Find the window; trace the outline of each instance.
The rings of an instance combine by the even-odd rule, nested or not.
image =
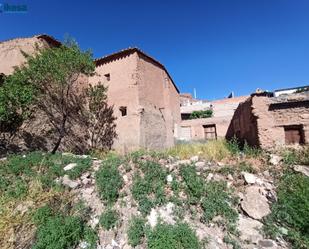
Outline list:
[[[204,129],[205,139],[208,140],[212,140],[217,139],[216,126],[215,124],[211,124],[209,125],[203,125]]]
[[[106,80],[109,81],[110,81],[110,74],[108,73],[109,74],[104,74]]]
[[[304,142],[304,134],[302,125],[292,125],[290,126],[284,126],[285,138],[285,143],[288,144],[303,144]]]
[[[127,107],[122,106],[122,107],[119,108],[120,112],[121,112],[121,116],[127,116]]]

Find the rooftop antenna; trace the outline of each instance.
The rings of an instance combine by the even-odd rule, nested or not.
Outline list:
[[[194,98],[196,99],[197,98],[196,93],[196,88],[194,88]]]

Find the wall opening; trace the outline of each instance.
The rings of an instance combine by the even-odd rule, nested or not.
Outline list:
[[[108,81],[110,81],[110,74],[108,73],[109,74],[104,74],[105,79]]]
[[[123,106],[122,105],[119,109],[121,114],[121,116],[127,116],[127,107]]]
[[[284,126],[285,138],[285,144],[303,144],[304,142],[304,135],[303,126],[301,125],[290,125],[288,126]]]
[[[216,140],[217,138],[216,126],[215,124],[212,124],[208,125],[203,125],[205,138],[207,140]]]

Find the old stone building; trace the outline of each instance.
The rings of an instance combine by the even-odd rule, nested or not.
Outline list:
[[[168,72],[163,65],[151,57],[136,48],[130,48],[95,60],[97,75],[90,79],[91,83],[101,82],[108,86],[108,100],[110,104],[114,106],[114,112],[117,118],[116,123],[116,129],[118,136],[115,142],[114,146],[117,150],[124,151],[140,148],[165,148],[174,145],[175,138],[179,129],[180,121],[180,111],[179,92]]]
[[[235,111],[240,103],[248,98],[248,96],[235,97],[222,99],[211,101],[197,100],[191,97],[187,94],[181,94],[181,101],[182,102],[181,109],[181,118],[182,116],[181,127],[179,137],[180,140],[205,140],[210,139],[225,138],[233,116]],[[205,118],[191,119],[190,116],[194,111],[204,111],[207,110],[212,110],[213,113],[211,117]]]
[[[136,48],[130,48],[95,60],[96,68],[96,75],[85,81],[85,84],[95,84],[100,82],[108,86],[108,103],[114,106],[114,113],[117,118],[116,123],[116,131],[118,136],[115,140],[114,144],[114,148],[119,151],[125,152],[140,148],[164,148],[172,146],[177,135],[180,126],[180,113],[179,92],[176,86],[165,67],[156,60]],[[14,67],[22,65],[26,61],[23,53],[33,54],[39,48],[47,48],[61,45],[61,43],[52,37],[47,35],[40,35],[28,38],[21,38],[5,41],[0,43],[0,75],[9,75],[14,71]]]
[[[309,91],[300,93],[284,94],[274,98],[272,93],[265,92],[252,94],[250,98],[240,104],[235,113],[229,128],[227,137],[230,138],[235,135],[241,142],[246,142],[251,145],[259,146],[265,149],[273,149],[282,146],[294,144],[309,144]]]

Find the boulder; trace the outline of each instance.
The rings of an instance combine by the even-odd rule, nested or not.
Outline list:
[[[68,175],[64,175],[62,179],[62,184],[68,187],[73,189],[77,188],[80,184],[80,182],[78,181],[74,181],[70,179]]]
[[[64,171],[68,171],[76,167],[78,165],[75,163],[71,163],[69,164],[64,167]]]
[[[274,154],[271,154],[270,156],[269,163],[275,166],[279,164],[282,159],[282,157]]]
[[[252,219],[248,217],[240,216],[238,222],[238,230],[240,231],[241,235],[240,234],[240,239],[244,241],[249,241],[256,244],[259,240],[263,239],[263,238],[259,231],[262,227],[264,225],[260,222],[256,220]]]
[[[147,218],[149,224],[152,228],[156,226],[159,220],[160,220],[168,224],[175,224],[173,213],[175,205],[172,203],[170,202],[165,205],[165,206],[154,208],[151,211]]]
[[[242,172],[242,174],[244,178],[246,183],[249,184],[254,184],[256,182],[257,178],[256,176],[250,173],[246,172]]]
[[[245,193],[244,198],[241,202],[241,206],[244,211],[251,217],[255,219],[261,219],[265,216],[269,214],[271,212],[267,200],[267,198],[260,193],[264,190],[257,186],[249,186],[248,188],[247,186]]]
[[[309,166],[301,165],[295,165],[294,168],[294,170],[303,174],[309,177]]]
[[[198,162],[199,158],[198,156],[194,156],[190,158],[190,161],[193,162]]]

